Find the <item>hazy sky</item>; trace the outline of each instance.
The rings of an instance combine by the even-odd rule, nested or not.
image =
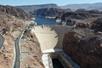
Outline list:
[[[73,4],[87,3],[91,3],[102,2],[102,0],[0,0],[0,4],[7,5],[30,5],[41,4],[54,3],[60,5]]]

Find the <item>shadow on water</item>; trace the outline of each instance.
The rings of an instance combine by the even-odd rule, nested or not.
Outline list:
[[[60,61],[57,59],[52,59],[53,64],[54,68],[64,68]]]

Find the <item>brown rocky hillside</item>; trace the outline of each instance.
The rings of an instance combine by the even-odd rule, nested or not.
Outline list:
[[[0,14],[4,14],[2,13],[7,14],[20,18],[25,19],[30,19],[28,18],[32,17],[23,10],[22,9],[10,6],[6,6],[0,5]]]
[[[82,29],[82,30],[83,31],[79,30],[78,29],[79,33],[75,31],[72,31],[65,34],[63,43],[64,49],[65,52],[69,55],[79,64],[81,68],[102,68],[102,36],[100,34],[96,34],[92,32],[88,32],[88,31]]]

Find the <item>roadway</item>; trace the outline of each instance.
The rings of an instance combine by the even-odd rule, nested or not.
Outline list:
[[[19,45],[19,41],[20,37],[18,37],[15,42],[15,51],[16,55],[15,53],[16,56],[15,57],[14,68],[20,68],[20,52]]]
[[[26,28],[27,30],[28,26],[26,26],[25,29],[24,28],[20,35],[16,38],[15,43],[15,56],[13,68],[20,68],[20,47],[19,42],[25,31]]]
[[[0,34],[0,50],[3,46],[4,40],[5,40],[3,36]]]

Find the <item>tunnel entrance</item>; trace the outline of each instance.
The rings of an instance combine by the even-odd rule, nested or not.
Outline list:
[[[53,68],[64,68],[61,62],[56,58],[54,58],[53,60],[52,58]]]

